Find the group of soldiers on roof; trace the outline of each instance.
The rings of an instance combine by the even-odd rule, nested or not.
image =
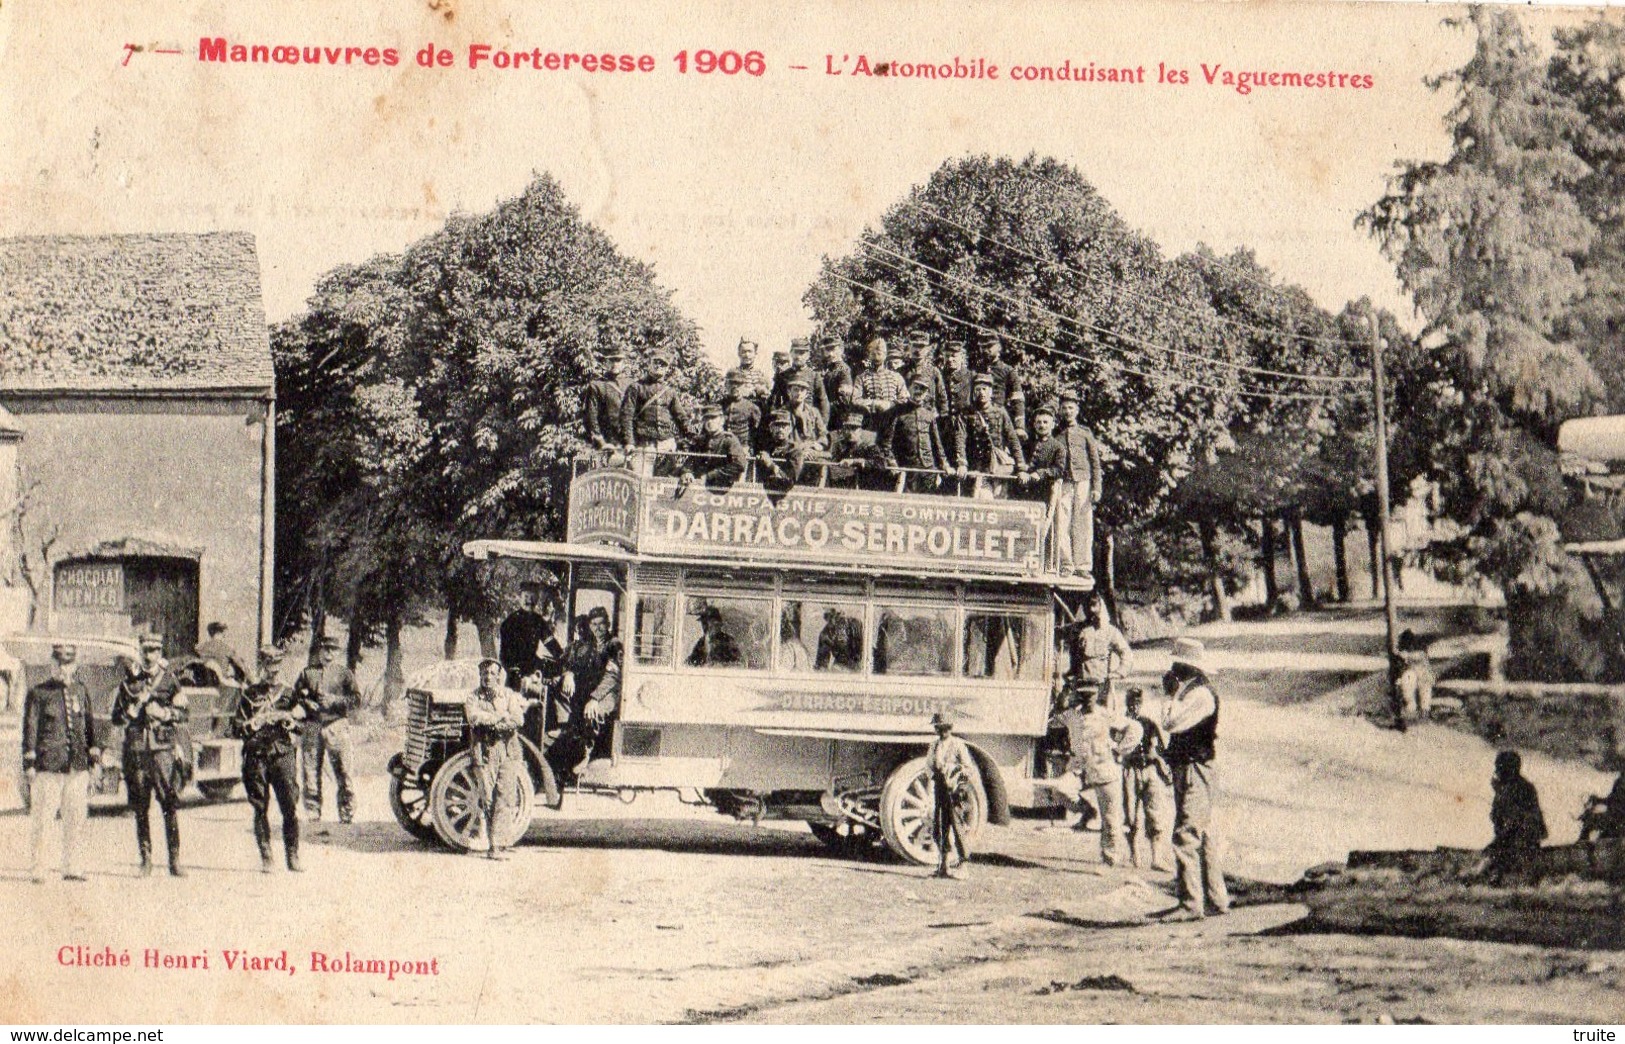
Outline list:
[[[599,359],[603,371],[585,390],[584,421],[587,442],[609,461],[631,461],[653,474],[679,477],[679,493],[693,481],[721,490],[750,475],[777,492],[808,485],[997,498],[1017,496],[1055,503],[1062,573],[1089,573],[1093,550],[1093,510],[1101,492],[1101,452],[1095,436],[1078,420],[1078,392],[1063,387],[1057,399],[1031,405],[1017,369],[1004,359],[1003,339],[984,330],[975,370],[963,341],[946,342],[939,354],[930,332],[918,329],[890,340],[877,336],[865,343],[854,370],[838,337],[794,338],[787,352],[775,353],[771,377],[756,367],[758,345],[745,338],[738,345],[739,365],[727,372],[723,400],[704,404],[697,429],[669,380],[674,357],[662,349],[651,358],[641,380],[630,381],[628,360],[616,354]]]

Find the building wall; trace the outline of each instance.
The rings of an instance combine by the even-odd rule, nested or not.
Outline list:
[[[59,531],[51,553],[52,562],[78,557],[101,543],[128,539],[199,552],[199,625],[221,619],[240,652],[256,647],[260,630],[262,442],[265,426],[265,405],[252,399],[126,399],[71,396],[36,398],[0,393],[0,404],[10,409],[25,436],[17,449],[23,486],[34,484],[27,551],[35,552],[40,533],[53,526]],[[49,576],[35,627],[42,629],[75,625],[81,630],[98,622],[86,616],[55,621]]]

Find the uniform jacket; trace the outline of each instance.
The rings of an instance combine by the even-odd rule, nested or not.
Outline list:
[[[619,380],[603,379],[592,381],[588,386],[584,400],[584,425],[586,437],[590,444],[602,448],[623,444],[624,433],[621,415],[621,408],[629,382],[624,379]]]
[[[987,372],[993,379],[993,402],[1003,408],[1010,414],[1017,429],[1026,431],[1025,393],[1016,368],[1001,360],[989,365]]]
[[[1070,425],[1060,431],[1060,435],[1066,447],[1066,462],[1065,479],[1078,483],[1087,482],[1091,490],[1099,490],[1101,479],[1101,463],[1098,443],[1090,431],[1079,423]]]
[[[1042,493],[1047,496],[1053,482],[1064,477],[1066,473],[1066,447],[1064,442],[1058,435],[1052,434],[1034,445],[1028,460],[1028,469],[1038,483]]]
[[[910,384],[919,379],[924,379],[928,386],[926,401],[940,418],[947,416],[952,408],[943,371],[928,361],[915,361],[908,370],[908,377]]]
[[[847,388],[847,394],[851,395],[852,371],[846,362],[840,359],[832,359],[819,372],[819,378],[824,390],[825,400],[829,407],[829,413],[826,419],[832,431],[839,428],[843,415],[851,407],[844,401],[841,390],[844,384]]]
[[[1070,770],[1079,774],[1083,787],[1107,785],[1122,780],[1119,762],[1139,745],[1141,737],[1139,722],[1112,714],[1104,708],[1096,708],[1087,714],[1074,706],[1054,717],[1051,724],[1066,728],[1071,756]]]
[[[910,398],[903,376],[885,365],[878,369],[863,369],[856,374],[853,381],[853,398],[870,416],[882,413]]]
[[[311,666],[302,671],[294,686],[297,698],[316,711],[311,719],[324,726],[347,717],[360,703],[361,692],[352,672],[342,664],[332,663],[324,667]]]
[[[724,402],[725,418],[725,429],[743,444],[749,453],[754,453],[760,437],[763,417],[761,409],[756,400],[748,395],[742,394],[728,399]]]
[[[974,374],[969,368],[944,372],[944,379],[950,405],[949,414],[958,417],[968,414],[973,408],[973,388]]]
[[[799,408],[784,407],[791,413],[793,434],[800,441],[823,447],[828,445],[828,433],[825,426],[823,414],[809,401],[804,401]]]
[[[677,402],[676,393],[668,383],[645,380],[628,385],[622,404],[622,428],[624,444],[630,446],[649,446],[687,433],[687,423]]]
[[[42,772],[63,773],[87,770],[91,763],[90,751],[98,746],[90,697],[85,684],[76,675],[68,684],[55,677],[34,687],[26,693],[22,733],[22,755],[24,767]]]
[[[937,412],[928,405],[906,406],[894,420],[889,433],[888,445],[891,457],[899,467],[939,471],[964,463],[962,448],[956,458],[951,458],[939,425]]]
[[[741,393],[757,401],[759,406],[765,407],[770,397],[771,383],[766,375],[752,367],[738,366],[727,372],[730,374],[737,373],[742,375],[743,380],[740,386]]]
[[[699,452],[706,456],[692,463],[700,470],[698,475],[708,488],[723,489],[730,487],[741,478],[749,464],[749,455],[744,444],[730,431],[725,430],[707,437]]]
[[[965,456],[969,469],[981,472],[991,472],[995,450],[1001,450],[1010,457],[1016,470],[1022,470],[1025,465],[1024,454],[1014,425],[1008,414],[996,404],[990,404],[985,411],[972,411],[965,419]]]
[[[578,716],[589,701],[596,700],[600,702],[606,714],[613,712],[619,705],[621,681],[621,643],[616,637],[610,637],[601,647],[589,638],[582,638],[573,643],[566,654],[567,669],[573,674],[575,686],[571,709],[573,717]]]
[[[176,728],[188,719],[187,699],[179,692],[178,681],[166,664],[149,673],[144,667],[137,667],[126,676],[116,695],[111,716],[112,723],[125,729],[125,750],[162,750],[174,748],[176,741]],[[168,709],[168,720],[163,720],[151,711],[160,706]]]
[[[297,733],[303,722],[313,717],[317,711],[291,687],[280,682],[272,683],[259,681],[245,687],[232,719],[232,735],[243,741],[245,754],[270,757],[292,754],[297,748]]]
[[[1078,629],[1071,643],[1072,667],[1071,673],[1075,676],[1099,683],[1107,680],[1109,674],[1119,676],[1129,673],[1132,657],[1132,647],[1121,631],[1113,624],[1103,622],[1097,627],[1083,627]]]

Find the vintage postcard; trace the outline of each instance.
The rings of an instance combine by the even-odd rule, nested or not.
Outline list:
[[[515,3],[454,0],[176,4],[9,0],[0,9],[0,908],[10,929],[0,1021],[52,1027],[224,1023],[1547,1023],[1602,1041],[1625,1008],[1625,18],[1611,9],[1286,2]]]

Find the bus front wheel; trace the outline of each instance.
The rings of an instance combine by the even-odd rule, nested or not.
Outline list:
[[[933,800],[930,768],[926,758],[920,757],[906,762],[893,772],[882,789],[879,811],[881,826],[887,845],[902,858],[920,865],[935,865],[939,859],[932,833]],[[987,820],[987,799],[980,779],[973,777],[970,783],[968,801],[963,809],[967,845],[975,842]]]
[[[471,752],[465,750],[448,759],[435,774],[429,790],[430,813],[436,835],[450,848],[460,851],[486,847],[483,818]],[[529,773],[521,767],[521,777],[507,821],[494,824],[499,845],[512,845],[523,835],[530,823],[533,804],[533,788],[530,784]]]

